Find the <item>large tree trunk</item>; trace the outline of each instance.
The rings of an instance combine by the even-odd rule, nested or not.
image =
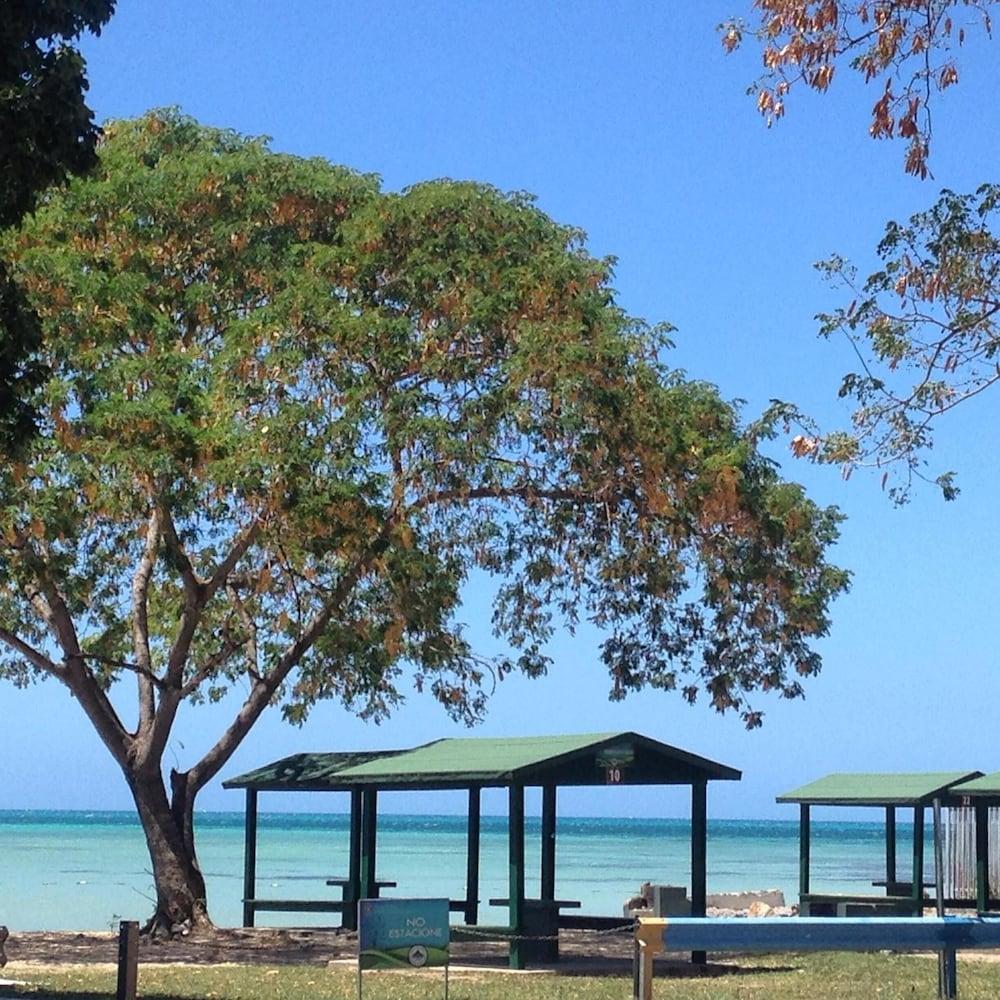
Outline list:
[[[158,771],[127,775],[143,828],[153,868],[156,892],[156,910],[145,927],[145,932],[156,935],[170,935],[195,928],[212,927],[207,912],[205,883],[196,858],[193,825],[194,794],[189,792],[185,776],[172,772],[172,803],[168,800],[162,776]]]

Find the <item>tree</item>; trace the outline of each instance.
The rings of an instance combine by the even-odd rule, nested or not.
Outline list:
[[[991,229],[1000,188],[986,183],[972,196],[943,191],[938,203],[904,223],[890,222],[877,249],[884,266],[863,281],[840,255],[817,265],[828,278],[849,290],[851,303],[819,318],[822,336],[845,332],[859,359],[860,369],[844,376],[839,395],[856,400],[852,430],[823,434],[792,407],[778,405],[770,416],[801,424],[806,432],[792,440],[795,453],[820,461],[841,463],[848,475],[857,465],[883,468],[883,488],[893,470],[903,470],[890,492],[896,501],[906,501],[915,479],[933,479],[947,500],[958,494],[952,471],[928,477],[925,454],[932,447],[934,421],[961,403],[976,396],[1000,379],[1000,339],[995,318],[1000,310],[1000,242]],[[876,139],[902,138],[907,144],[904,171],[927,179],[932,135],[932,103],[935,95],[960,81],[954,50],[965,42],[967,28],[978,26],[990,34],[993,0],[753,0],[756,22],[749,32],[763,45],[764,76],[751,88],[769,125],[783,116],[788,93],[798,82],[825,93],[843,62],[883,88],[873,108],[869,133]],[[720,27],[727,52],[739,47],[748,28],[740,21],[730,21]]]
[[[907,143],[904,171],[927,179],[932,132],[932,96],[959,82],[959,72],[952,51],[964,43],[968,26],[980,26],[989,34],[992,27],[990,10],[999,0],[751,0],[756,22],[750,28],[741,20],[731,20],[720,26],[724,48],[730,53],[741,45],[747,30],[763,46],[764,75],[748,91],[757,96],[757,106],[769,126],[784,116],[788,94],[797,83],[823,93],[831,86],[838,66],[845,62],[869,82],[876,81],[883,89],[872,109],[869,134],[876,139],[900,138]]]
[[[126,777],[147,837],[158,892],[153,927],[205,920],[205,887],[195,859],[194,800],[272,703],[298,724],[319,699],[336,698],[365,717],[381,718],[399,702],[407,677],[466,722],[482,715],[489,676],[546,671],[545,642],[555,629],[589,619],[606,631],[601,653],[615,699],[648,685],[739,712],[749,727],[762,720],[747,698],[762,690],[793,698],[821,664],[811,642],[828,631],[828,604],[849,582],[826,558],[840,515],[815,505],[756,450],[767,425],[745,427],[713,387],[670,371],[658,360],[665,332],[628,317],[613,301],[610,263],[589,257],[579,231],[553,223],[526,198],[472,183],[433,182],[388,195],[370,175],[270,152],[265,144],[163,112],[108,126],[97,172],[52,196],[3,247],[43,326],[49,379],[34,394],[43,429],[24,462],[0,471],[0,671],[19,685],[47,676],[67,685]],[[190,702],[218,699],[239,680],[248,692],[230,724],[203,758],[164,777],[163,754],[179,711]],[[458,619],[461,589],[475,571],[497,580],[492,627],[513,652],[488,661],[474,651]],[[131,677],[136,699],[130,719],[120,716],[108,692]]]
[[[1000,243],[994,233],[1000,187],[984,184],[975,195],[959,195],[947,190],[930,210],[915,214],[905,226],[891,221],[877,249],[884,266],[860,283],[852,266],[837,256],[819,265],[829,278],[851,289],[852,303],[820,317],[822,335],[844,332],[854,346],[863,368],[844,377],[839,394],[856,399],[852,431],[822,435],[802,435],[797,449],[822,461],[840,463],[849,469],[861,465],[902,467],[902,480],[889,491],[898,502],[907,499],[915,478],[926,479],[924,455],[933,445],[932,426],[936,419],[1000,381]],[[959,494],[951,471],[933,477],[946,500]]]
[[[70,42],[87,30],[98,34],[113,13],[116,0],[6,0],[0,25],[0,175],[0,230],[18,224],[36,205],[41,193],[71,175],[83,173],[94,165],[98,131],[83,98],[87,88],[84,60]],[[44,376],[34,358],[39,336],[38,326],[0,258],[0,452],[11,452],[33,428],[33,415],[23,396]]]

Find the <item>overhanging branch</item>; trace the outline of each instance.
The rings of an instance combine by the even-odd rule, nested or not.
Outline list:
[[[0,640],[25,658],[38,669],[60,679],[64,678],[64,669],[39,651],[13,633],[6,629],[0,627]]]
[[[379,534],[365,550],[348,572],[343,575],[327,601],[305,630],[286,651],[272,671],[255,683],[232,723],[216,743],[188,773],[187,779],[189,793],[194,794],[216,775],[235,751],[270,702],[274,694],[319,638],[332,618],[376,560],[387,549],[395,524],[395,517],[386,520]]]

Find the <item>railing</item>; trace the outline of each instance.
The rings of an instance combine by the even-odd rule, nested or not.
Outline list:
[[[960,949],[1000,949],[1000,919],[961,917],[766,918],[641,918],[636,933],[636,964],[634,980],[634,997],[638,1000],[652,1000],[653,955],[663,951],[738,952],[865,951],[938,951],[943,956],[939,978],[939,997],[950,998],[957,997],[957,976],[956,951]]]

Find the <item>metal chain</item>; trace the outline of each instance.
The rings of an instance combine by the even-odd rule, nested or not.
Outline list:
[[[518,941],[559,941],[559,934],[552,935],[507,934],[495,931],[482,931],[468,927],[463,927],[457,932],[463,936],[476,937],[499,942]],[[610,936],[634,931],[638,923],[634,921],[629,923],[605,929],[583,929],[588,934],[594,936]]]
[[[509,934],[493,930],[481,930],[471,927],[464,926],[451,928],[463,936],[495,941],[500,943],[512,941],[559,941],[559,934],[549,935]],[[588,935],[596,937],[611,936],[627,933],[634,933],[639,921],[632,921],[609,928],[600,929],[578,928]],[[211,947],[220,950],[240,950],[246,947],[244,943],[237,941],[218,941],[211,943]],[[338,937],[347,935],[336,934]]]

